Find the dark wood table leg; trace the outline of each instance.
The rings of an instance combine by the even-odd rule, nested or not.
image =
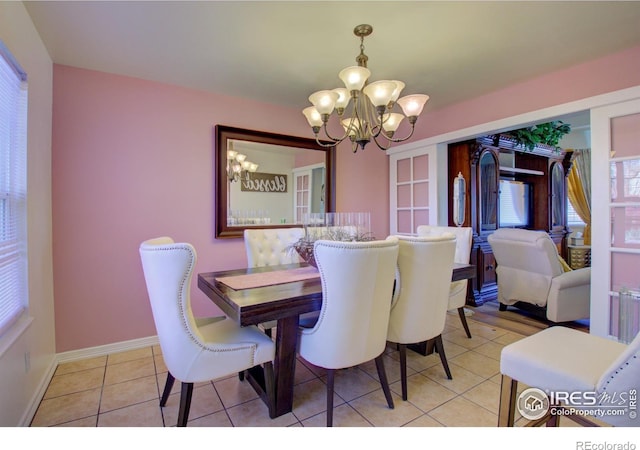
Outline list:
[[[424,356],[434,353],[434,340],[429,340],[418,343],[412,344],[407,344],[407,348],[411,350]]]
[[[296,361],[297,344],[299,321],[299,315],[278,319],[276,337],[276,354],[274,364],[275,386],[275,404],[273,418],[278,417],[292,411],[293,403],[293,392]]]

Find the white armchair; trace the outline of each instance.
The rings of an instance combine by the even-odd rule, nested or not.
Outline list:
[[[473,233],[471,227],[457,227],[437,226],[421,225],[417,227],[417,234],[420,236],[437,235],[448,232],[453,233],[456,237],[456,247],[454,261],[456,263],[469,264],[470,260]],[[460,280],[451,283],[449,295],[449,299],[448,310],[457,310],[461,322],[468,338],[472,338],[466,318],[465,309],[467,294],[468,280]]]
[[[502,311],[509,305],[542,311],[550,322],[564,322],[590,318],[590,267],[564,272],[555,244],[546,232],[520,229],[501,228],[488,237],[497,265],[496,269],[498,289],[498,298]]]

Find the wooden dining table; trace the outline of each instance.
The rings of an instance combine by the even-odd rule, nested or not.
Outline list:
[[[275,405],[269,411],[272,418],[278,417],[292,411],[295,368],[300,315],[306,313],[320,310],[322,303],[322,290],[320,276],[316,269],[305,263],[288,265],[247,268],[198,274],[198,287],[230,318],[244,327],[277,320],[275,342],[276,348],[274,364],[275,392]],[[247,370],[247,379],[266,403],[267,397],[264,388],[264,375],[260,366]],[[451,281],[469,279],[475,277],[475,266],[455,263]]]

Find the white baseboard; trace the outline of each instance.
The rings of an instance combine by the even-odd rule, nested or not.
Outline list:
[[[159,344],[158,336],[150,336],[148,337],[99,346],[60,353],[56,355],[56,363],[59,364],[90,358],[108,355],[108,354],[138,349]]]
[[[19,426],[28,427],[33,419],[59,364],[97,357],[115,353],[143,348],[159,344],[158,336],[152,336],[148,337],[127,341],[60,353],[56,355],[48,368],[31,400],[28,408],[25,412],[20,422]]]
[[[23,415],[18,426],[23,427],[29,427],[45,394],[48,387],[58,365],[56,357],[51,362],[40,382],[37,389],[29,402],[29,406]]]

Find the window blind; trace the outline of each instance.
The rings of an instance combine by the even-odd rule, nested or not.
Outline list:
[[[27,91],[26,75],[1,41],[0,44],[0,336],[20,317],[27,306],[26,212],[26,149]]]
[[[575,210],[569,199],[567,203],[567,219],[568,225],[577,225],[584,226],[585,224]]]

